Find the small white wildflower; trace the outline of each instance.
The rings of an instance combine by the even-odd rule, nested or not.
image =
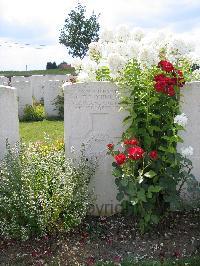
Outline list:
[[[192,156],[193,155],[193,151],[194,151],[193,147],[189,146],[187,147],[183,148],[185,147],[181,148],[181,154],[185,157]]]
[[[188,117],[183,113],[180,115],[175,116],[174,121],[174,123],[176,123],[181,126],[185,127],[188,121]]]

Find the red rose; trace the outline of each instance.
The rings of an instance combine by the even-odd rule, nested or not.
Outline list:
[[[159,159],[158,158],[158,154],[156,150],[152,150],[149,154],[149,157],[153,160]]]
[[[166,86],[165,82],[161,81],[158,81],[154,86],[156,91],[159,92],[164,92]]]
[[[175,95],[175,91],[173,86],[171,84],[167,89],[166,94],[169,96],[174,96]]]
[[[164,74],[159,74],[154,77],[154,81],[158,82],[159,81],[163,81],[165,78]]]
[[[122,165],[126,160],[126,158],[125,154],[121,153],[119,154],[114,156],[114,158],[116,162],[118,165]]]
[[[114,144],[110,143],[111,144],[107,144],[107,148],[110,150],[112,150],[114,148]]]
[[[158,67],[159,67],[164,71],[168,72],[172,72],[174,70],[174,66],[169,62],[165,60],[163,60],[158,63]]]
[[[136,147],[132,147],[127,150],[128,152],[128,157],[133,160],[138,160],[142,158],[144,154],[144,150],[140,147],[138,146],[134,146]]]
[[[135,139],[128,139],[124,140],[124,144],[127,145],[138,145],[138,143],[139,143],[137,139],[133,138]]]

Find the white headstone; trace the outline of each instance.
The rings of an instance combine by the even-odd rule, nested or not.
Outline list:
[[[49,80],[57,80],[65,82],[68,82],[71,75],[72,74],[68,74],[64,75],[46,75],[46,78],[47,76]]]
[[[63,89],[62,88],[63,82],[59,80],[49,80],[45,82],[44,97],[44,104],[45,112],[47,117],[58,117],[59,115],[58,109],[56,109],[55,101],[57,96],[60,95],[61,97]]]
[[[181,131],[181,135],[184,141],[185,142],[180,144],[179,143],[178,148],[180,152],[180,149],[185,147],[192,146],[194,149],[194,154],[189,158],[192,160],[193,166],[194,167],[192,171],[197,180],[200,182],[200,140],[199,136],[200,132],[200,82],[192,82],[187,84],[181,89],[181,93],[183,94],[183,98],[182,96],[181,99],[182,112],[185,113],[188,118],[188,122],[186,126],[186,131]]]
[[[94,194],[96,198],[91,214],[98,215],[111,215],[120,210],[119,202],[116,200],[117,190],[115,183],[115,179],[112,175],[112,167],[113,157],[106,155],[107,150],[106,145],[111,142],[117,143],[120,139],[123,131],[122,126],[122,121],[124,117],[124,114],[118,112],[119,108],[117,94],[117,86],[109,82],[92,82],[90,83],[78,83],[70,85],[66,83],[64,86],[64,91],[65,99],[64,101],[65,115],[64,119],[65,129],[66,156],[72,156],[71,151],[72,145],[76,151],[80,151],[81,144],[84,143],[88,157],[97,157],[98,166],[95,175],[92,179],[90,185],[91,189],[94,188]]]
[[[47,79],[47,77],[42,75],[34,75],[30,77],[32,90],[33,96],[35,101],[39,103],[40,102],[44,99],[44,88],[45,82]]]
[[[32,89],[30,79],[22,76],[15,76],[11,78],[11,83],[13,87],[17,88],[18,102],[18,107],[19,117],[22,118],[24,114],[24,109],[26,105],[31,105],[33,104]]]
[[[0,85],[4,85],[7,86],[9,81],[9,79],[8,78],[4,76],[0,76]]]
[[[8,138],[8,143],[11,145],[15,144],[19,139],[19,127],[18,112],[17,95],[17,91],[15,88],[7,86],[1,85],[0,86],[0,161],[4,156],[6,152],[6,141]]]

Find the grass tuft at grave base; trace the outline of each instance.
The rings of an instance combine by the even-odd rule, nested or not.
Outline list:
[[[44,121],[32,122],[20,122],[20,136],[23,142],[28,143],[29,141],[33,142],[40,141],[44,141],[45,137],[45,135],[48,135],[52,141],[59,140],[64,138],[64,123],[63,121],[49,120],[42,120]]]
[[[59,75],[74,74],[74,68],[69,68],[71,69],[63,69],[65,70],[58,69],[40,70],[21,71],[0,71],[0,75],[3,76],[9,77],[16,76],[23,76],[40,75]]]

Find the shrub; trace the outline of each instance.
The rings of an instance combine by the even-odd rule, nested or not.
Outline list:
[[[59,95],[55,98],[54,102],[55,108],[55,110],[58,110],[59,118],[64,119],[64,93],[61,94],[63,95]]]
[[[42,104],[34,104],[33,106],[31,105],[26,105],[26,107],[24,109],[24,115],[22,119],[24,121],[40,121],[44,120],[45,116],[44,107]]]
[[[33,235],[43,235],[49,233],[69,230],[80,223],[82,219],[86,214],[87,208],[89,205],[89,198],[88,185],[90,178],[94,170],[94,165],[89,163],[84,156],[83,152],[79,161],[68,159],[65,160],[65,155],[62,143],[49,144],[46,140],[45,143],[30,144],[29,146],[21,145],[12,149],[8,146],[8,152],[5,158],[0,165],[0,234],[4,237],[11,237],[23,239],[27,239]]]

